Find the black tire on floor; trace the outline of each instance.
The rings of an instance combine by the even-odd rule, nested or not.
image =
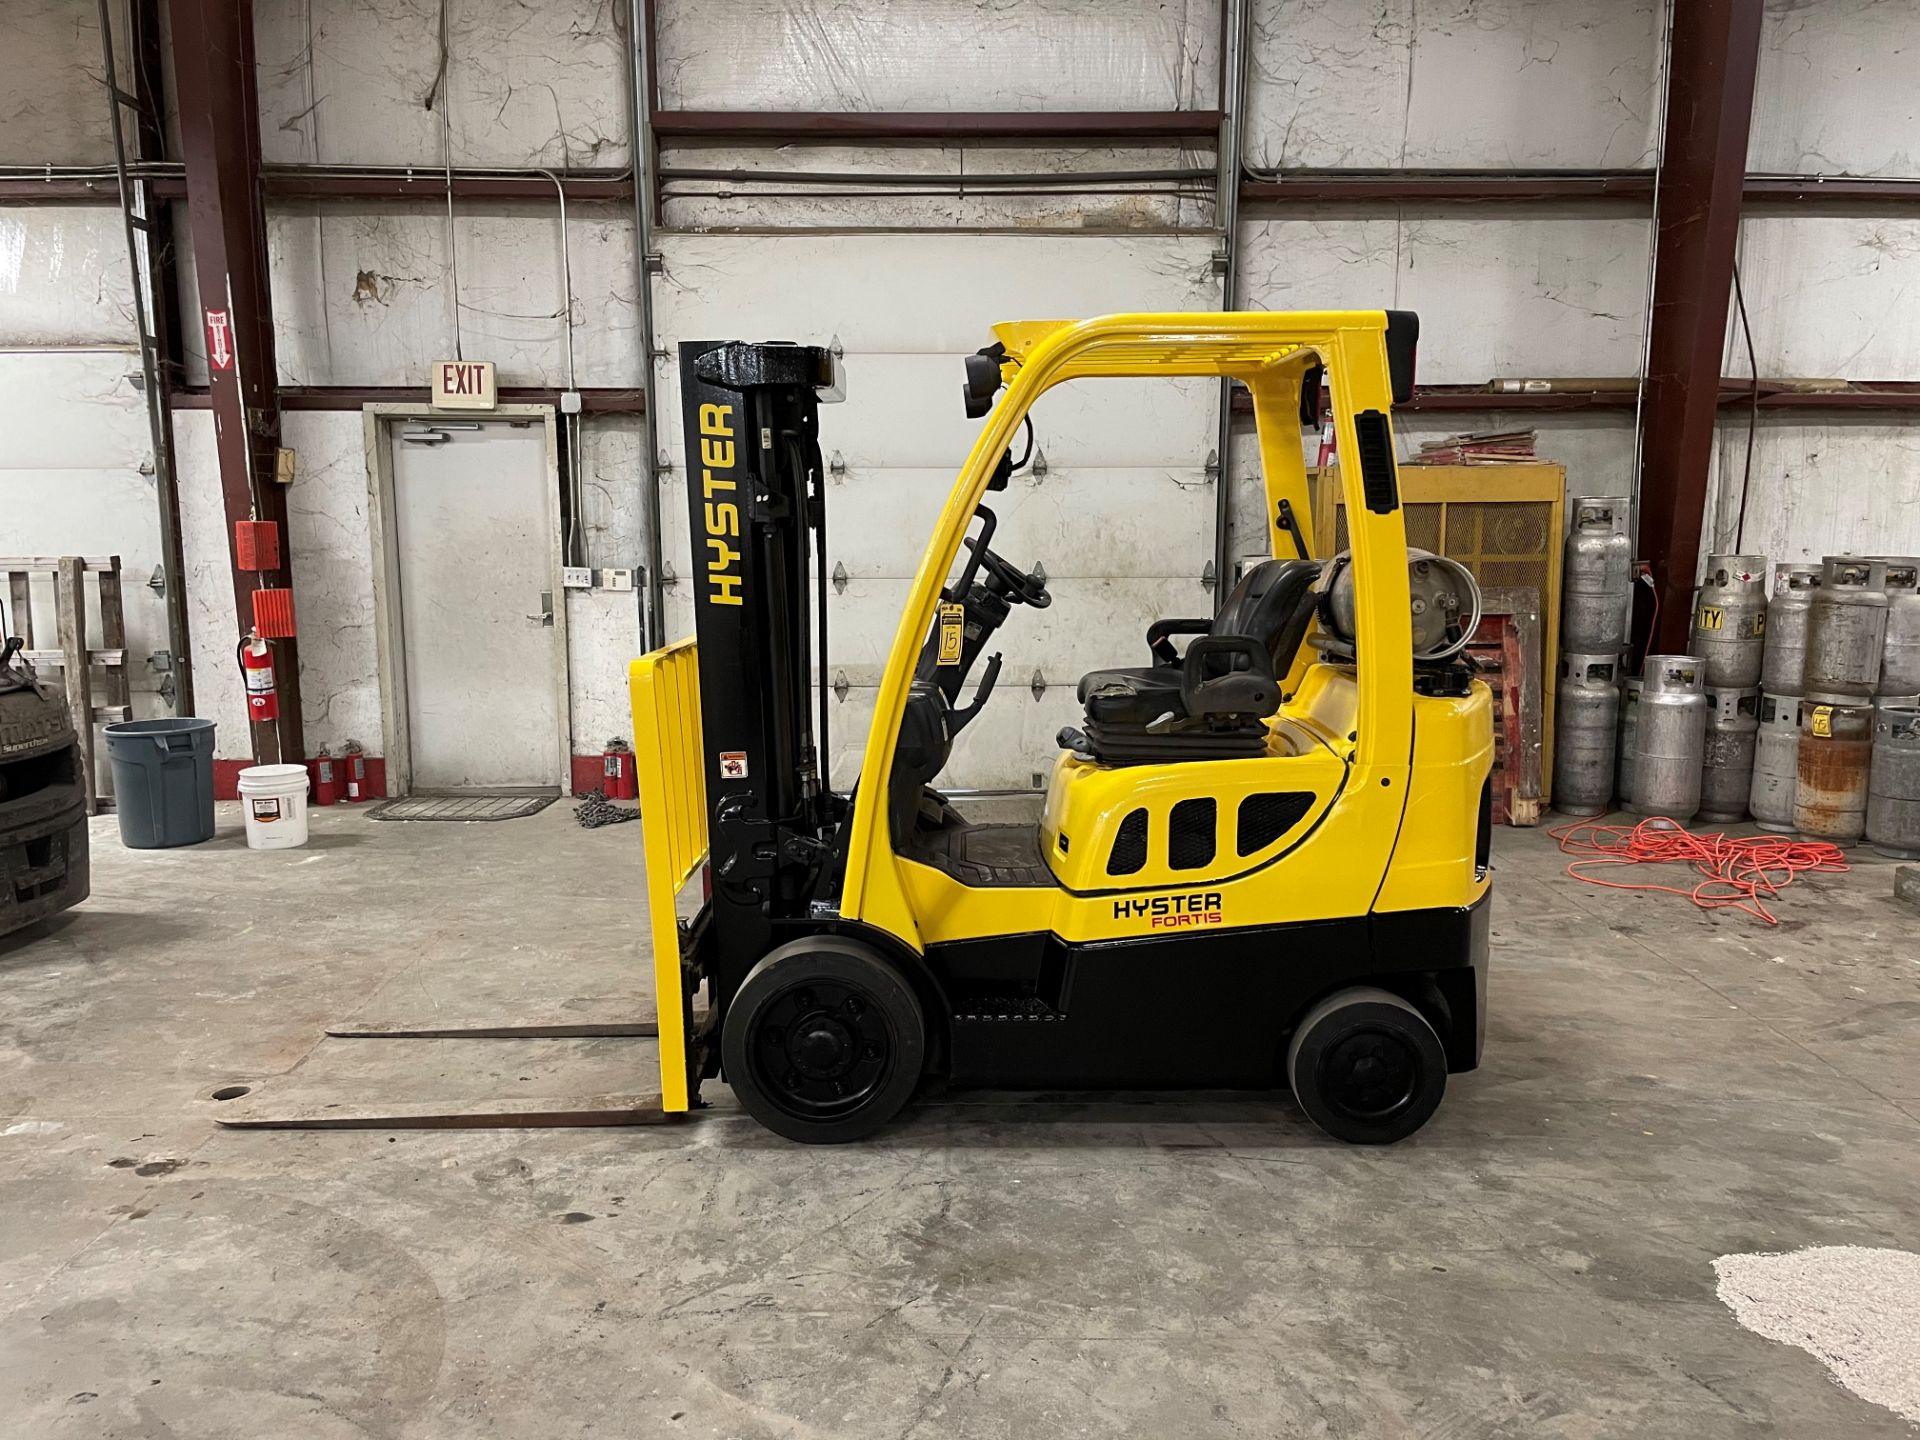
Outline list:
[[[1312,1008],[1296,1027],[1286,1054],[1287,1075],[1295,1097],[1311,1119],[1330,1136],[1353,1143],[1380,1144],[1395,1142],[1417,1131],[1436,1111],[1446,1088],[1447,1066],[1443,1046],[1431,1023],[1408,1001],[1375,987],[1354,987],[1331,994]]]
[[[751,970],[728,1005],[722,1037],[722,1074],[748,1112],[774,1133],[805,1143],[842,1143],[867,1137],[892,1119],[915,1092],[927,1051],[923,1011],[910,984],[870,946],[835,936],[816,936],[793,941],[772,951]]]

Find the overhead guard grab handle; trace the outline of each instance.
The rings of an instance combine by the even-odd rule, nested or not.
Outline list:
[[[975,718],[991,695],[1002,667],[1003,654],[997,651],[990,656],[973,700],[967,706],[951,711],[950,735],[956,735]]]

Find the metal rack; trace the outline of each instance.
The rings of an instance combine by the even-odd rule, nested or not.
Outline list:
[[[39,670],[60,670],[86,776],[87,811],[90,815],[112,801],[104,792],[95,758],[95,726],[131,718],[130,688],[119,557],[0,557],[0,571],[5,573],[11,631],[23,641],[23,656]],[[33,603],[35,577],[47,577],[51,583],[53,648],[37,648]],[[85,576],[95,574],[102,646],[90,650],[86,644],[88,603]],[[94,699],[97,666],[102,703]]]

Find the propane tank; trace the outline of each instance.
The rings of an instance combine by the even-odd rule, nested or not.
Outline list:
[[[1820,584],[1821,571],[1819,566],[1783,563],[1775,567],[1773,594],[1767,605],[1762,671],[1760,685],[1767,694],[1799,695],[1804,683],[1807,630],[1813,594]]]
[[[1757,688],[1709,687],[1707,691],[1709,713],[1704,745],[1700,819],[1720,823],[1739,821],[1747,814],[1756,754],[1760,692]]]
[[[1804,694],[1808,697],[1844,702],[1871,699],[1878,682],[1890,606],[1884,590],[1885,563],[1852,556],[1825,557],[1821,585],[1814,591],[1808,625]]]
[[[1883,648],[1881,673],[1876,693],[1882,697],[1920,692],[1920,557],[1881,557],[1885,567],[1884,588],[1889,600],[1888,620]]]
[[[1573,517],[1566,545],[1563,581],[1564,604],[1560,644],[1565,654],[1616,654],[1627,647],[1632,585],[1632,543],[1628,531],[1628,500],[1586,496],[1572,500]]]
[[[1906,694],[1887,694],[1876,696],[1873,702],[1877,720],[1878,713],[1893,708],[1907,708],[1920,707],[1920,692]]]
[[[1638,707],[1631,811],[1646,815],[1664,816],[1683,823],[1691,819],[1700,808],[1703,757],[1708,708],[1705,686],[1706,661],[1700,656],[1666,655],[1647,657],[1642,693]]]
[[[1920,707],[1910,706],[1877,708],[1870,768],[1865,837],[1877,853],[1896,859],[1920,859]]]
[[[1802,704],[1800,697],[1763,694],[1760,702],[1752,776],[1748,804],[1755,823],[1763,830],[1785,833],[1793,829]]]
[[[339,762],[332,757],[328,748],[323,745],[310,763],[313,774],[312,792],[314,805],[331,806],[339,800],[341,788]]]
[[[1805,702],[1798,758],[1794,815],[1795,829],[1806,837],[1846,845],[1858,841],[1864,834],[1874,713],[1868,704],[1823,703],[1810,696]]]
[[[250,723],[261,723],[276,720],[279,714],[278,703],[270,642],[250,630],[238,646]]]
[[[1482,596],[1473,574],[1459,561],[1418,548],[1406,548],[1414,662],[1433,664],[1450,658],[1466,648],[1482,617]],[[1324,593],[1320,647],[1333,654],[1352,655],[1357,634],[1355,582],[1348,550],[1328,560],[1319,586]]]
[[[1556,732],[1553,783],[1553,806],[1564,814],[1579,816],[1604,814],[1609,808],[1614,786],[1615,751],[1621,706],[1617,656],[1567,654],[1562,657],[1561,675],[1556,695]]]
[[[1690,649],[1707,661],[1707,683],[1710,688],[1748,689],[1760,684],[1767,611],[1764,577],[1766,557],[1750,555],[1711,554],[1707,557],[1706,574],[1694,606]]]
[[[366,781],[366,770],[363,749],[357,741],[348,738],[344,744],[340,762],[341,780],[344,799],[357,804],[370,798]]]
[[[602,792],[608,799],[631,799],[637,797],[637,783],[634,754],[628,741],[616,736],[608,741],[602,759],[603,765]]]
[[[1629,676],[1622,680],[1619,710],[1619,728],[1616,746],[1616,769],[1615,790],[1622,808],[1632,809],[1635,749],[1637,741],[1637,720],[1643,688],[1643,677]]]

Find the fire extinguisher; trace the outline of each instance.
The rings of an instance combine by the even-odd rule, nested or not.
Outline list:
[[[637,797],[637,785],[634,753],[626,740],[617,737],[610,740],[603,755],[603,772],[602,791],[608,799],[631,799]]]
[[[326,746],[322,746],[313,761],[313,797],[315,805],[330,806],[339,801],[341,788],[339,766]]]
[[[1317,468],[1324,469],[1332,463],[1336,453],[1336,433],[1333,419],[1330,415],[1326,420],[1322,432],[1316,462]]]
[[[254,723],[270,722],[278,718],[279,711],[270,643],[251,629],[239,642],[237,653],[242,672],[250,721]]]
[[[340,765],[345,800],[356,803],[368,799],[364,753],[358,742],[348,738],[344,745]]]

